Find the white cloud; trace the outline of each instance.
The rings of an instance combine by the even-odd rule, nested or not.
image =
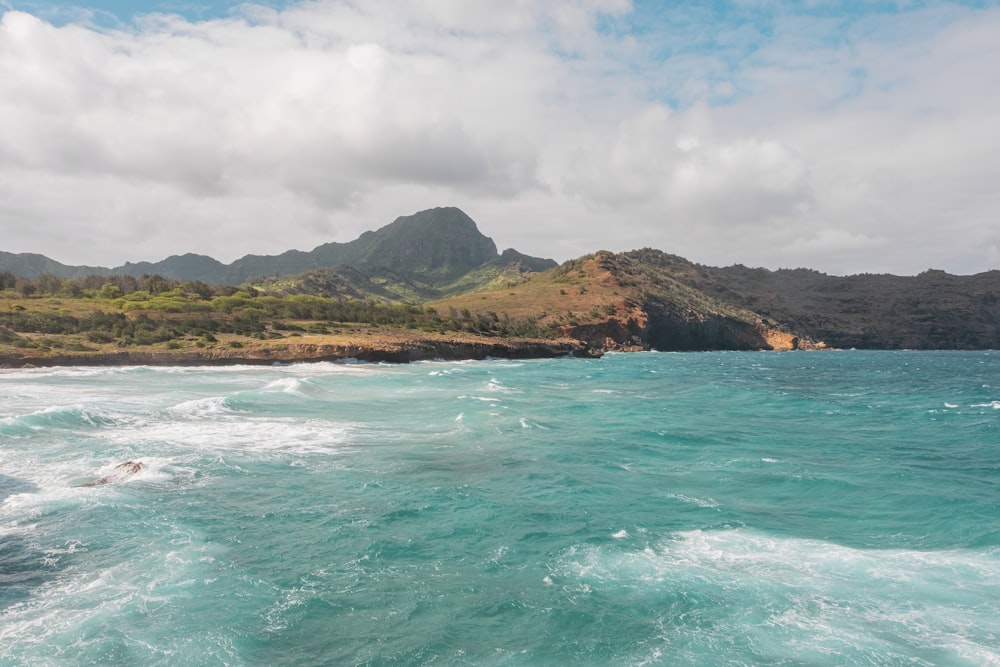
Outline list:
[[[688,158],[673,176],[670,192],[671,200],[679,209],[704,218],[706,222],[723,223],[768,223],[777,218],[790,217],[808,208],[810,201],[808,173],[800,157],[787,147],[773,140],[744,139],[733,143],[712,145],[705,147],[700,144],[688,152]]]
[[[746,139],[725,143],[712,136],[711,128],[696,118],[676,118],[666,106],[653,106],[622,122],[612,135],[598,139],[590,150],[576,153],[573,163],[575,170],[568,177],[569,188],[587,199],[613,205],[656,199],[673,208],[689,212],[722,208],[733,212],[750,207],[747,218],[768,214],[760,209],[775,208],[775,213],[796,206],[806,188],[806,170],[791,150],[777,142]],[[779,199],[786,200],[761,207],[757,204]]]
[[[913,273],[932,266],[965,273],[995,266],[1000,236],[1000,137],[995,120],[1000,91],[1000,10],[934,4],[910,11],[823,18],[779,4],[766,6],[761,24],[707,24],[701,7],[672,5],[668,22],[629,33],[630,4],[622,0],[469,3],[444,0],[373,3],[315,0],[276,9],[246,4],[229,18],[194,23],[178,16],[148,15],[114,30],[73,23],[58,27],[24,12],[6,11],[0,25],[0,250],[43,252],[64,262],[114,264],[194,250],[229,261],[245,253],[272,253],[350,238],[404,214],[439,205],[461,205],[501,246],[562,259],[596,250],[654,246],[704,262]]]
[[[264,190],[277,199],[297,194],[308,198],[297,208],[336,209],[354,205],[370,192],[395,184],[444,184],[502,195],[534,185],[533,120],[531,88],[545,83],[548,55],[531,53],[490,54],[486,48],[472,49],[470,55],[407,51],[396,44],[352,43],[344,33],[321,33],[305,21],[306,5],[261,25],[236,19],[194,24],[169,16],[145,17],[136,32],[102,32],[71,25],[59,29],[28,14],[10,11],[3,16],[0,49],[0,117],[3,121],[0,169],[23,183],[23,195],[36,196],[70,176],[85,191],[103,187],[110,198],[130,198],[119,210],[132,216],[152,203],[154,190],[174,190],[177,203],[223,197],[233,206],[233,214]],[[252,215],[246,220],[250,231],[275,222]],[[226,216],[226,208],[202,201],[202,209]],[[91,202],[80,201],[75,211],[84,220]],[[217,245],[202,225],[192,228]],[[140,221],[129,217],[118,224],[142,226]],[[511,94],[509,114],[500,95]],[[185,220],[177,219],[172,227],[184,231]],[[18,222],[5,217],[4,226]]]

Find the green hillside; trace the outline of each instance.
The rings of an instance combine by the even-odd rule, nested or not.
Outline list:
[[[422,300],[469,289],[478,289],[503,274],[542,270],[555,266],[555,261],[527,256],[511,249],[499,254],[493,240],[481,233],[472,219],[457,207],[434,208],[398,218],[394,222],[346,243],[326,243],[310,251],[289,250],[278,255],[248,255],[227,265],[207,256],[194,254],[175,255],[158,262],[127,263],[116,268],[67,266],[40,255],[0,253],[0,271],[31,279],[47,274],[60,278],[81,278],[92,275],[156,275],[175,280],[234,285],[250,282],[280,283],[284,279],[317,271],[335,271],[343,273],[341,281],[350,292],[391,299]]]

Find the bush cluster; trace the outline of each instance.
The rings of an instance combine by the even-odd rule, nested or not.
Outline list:
[[[89,315],[78,316],[10,305],[6,311],[0,310],[0,324],[19,342],[16,333],[77,334],[94,344],[149,345],[193,336],[201,346],[216,342],[213,334],[224,333],[264,339],[307,333],[327,334],[344,323],[416,329],[431,332],[463,331],[500,336],[544,337],[553,335],[553,331],[539,326],[536,318],[514,319],[494,313],[473,315],[467,308],[443,316],[435,310],[407,303],[389,303],[368,299],[350,299],[301,294],[280,296],[262,293],[254,287],[209,286],[198,282],[182,282],[155,276],[93,276],[79,280],[42,276],[32,281],[0,272],[0,291],[11,299],[36,299],[47,295],[93,301],[95,308]]]

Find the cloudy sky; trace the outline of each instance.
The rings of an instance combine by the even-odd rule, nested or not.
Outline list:
[[[814,268],[830,273],[886,272],[911,275],[932,267],[962,274],[1000,268],[1000,1],[764,0],[304,0],[80,0],[80,4],[34,0],[0,0],[0,251],[38,252],[68,264],[112,265],[194,251],[228,262],[248,253],[269,254],[355,238],[402,215],[437,206],[462,207],[498,245],[562,261],[594,250],[654,247],[706,264]]]

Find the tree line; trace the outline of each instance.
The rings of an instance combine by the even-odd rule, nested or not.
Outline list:
[[[41,274],[34,279],[19,277],[8,271],[2,271],[0,275],[0,291],[11,290],[25,298],[36,296],[58,296],[70,298],[94,298],[103,289],[105,293],[114,292],[121,295],[144,291],[152,295],[157,295],[180,288],[187,292],[206,298],[216,295],[234,294],[240,288],[223,285],[212,286],[200,281],[180,281],[156,275],[143,275],[139,277],[128,275],[91,275],[81,278],[62,278],[49,274]]]
[[[493,313],[475,315],[466,309],[438,313],[435,309],[412,304],[306,294],[272,295],[247,284],[242,286],[208,285],[199,281],[179,281],[156,275],[89,276],[81,279],[41,275],[31,281],[3,271],[0,275],[0,295],[8,298],[7,310],[0,310],[0,326],[11,332],[46,334],[80,334],[93,343],[117,343],[125,345],[145,345],[193,336],[205,343],[215,342],[213,334],[229,333],[260,338],[276,338],[305,333],[327,333],[343,324],[361,324],[442,332],[462,331],[497,336],[552,337],[554,330],[540,326],[534,318],[513,319]],[[93,300],[95,308],[89,315],[80,316],[38,308],[28,308],[10,301],[45,297]]]

